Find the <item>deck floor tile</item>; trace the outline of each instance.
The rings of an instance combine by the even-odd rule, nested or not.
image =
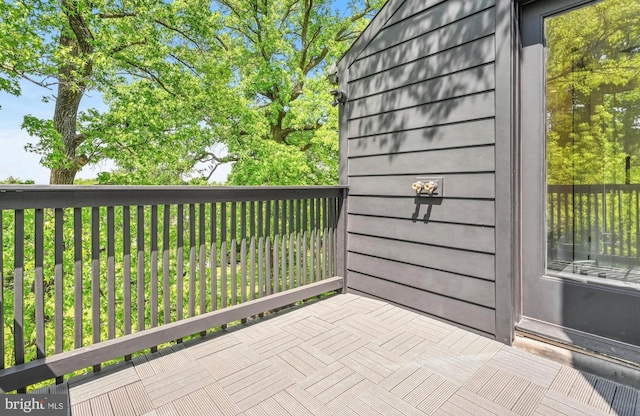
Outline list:
[[[149,354],[137,356],[131,361],[103,368],[99,373],[77,377],[59,386],[45,386],[33,392],[50,393],[69,390],[72,416],[201,416],[349,416],[582,415],[606,415],[640,416],[640,397],[638,391],[521,351],[451,325],[380,301],[349,294],[314,300],[244,323]]]

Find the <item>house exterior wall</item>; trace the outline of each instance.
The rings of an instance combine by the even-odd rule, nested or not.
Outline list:
[[[508,343],[512,340],[514,314],[513,233],[513,123],[513,51],[512,2],[508,0],[390,0],[339,64],[340,88],[347,92],[348,100],[341,113],[341,181],[349,185],[346,249],[347,284],[350,292],[381,298],[443,319],[470,330]],[[442,198],[416,197],[411,187],[418,177],[442,177],[444,182]],[[495,241],[501,235],[506,241]]]

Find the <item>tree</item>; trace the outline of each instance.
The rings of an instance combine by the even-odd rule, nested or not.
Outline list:
[[[238,86],[249,103],[249,109],[262,126],[257,136],[229,144],[229,150],[238,161],[234,165],[229,181],[235,184],[324,184],[337,182],[337,110],[330,107],[332,86],[326,81],[326,69],[329,63],[336,61],[365,27],[373,13],[384,4],[384,0],[352,1],[344,16],[334,9],[331,0],[215,0],[225,16],[223,34],[220,38],[221,44],[234,58],[234,71],[238,76]]]
[[[56,88],[54,117],[48,121],[26,116],[23,127],[41,140],[29,149],[42,155],[42,163],[51,169],[51,183],[71,183],[83,165],[111,158],[118,169],[99,178],[101,183],[182,183],[187,179],[206,180],[219,164],[235,162],[231,183],[260,184],[298,183],[311,184],[331,183],[337,181],[337,111],[329,106],[331,87],[324,78],[327,62],[335,61],[358,35],[383,0],[361,0],[352,3],[344,16],[333,9],[331,0],[252,0],[174,1],[148,0],[123,4],[97,5],[85,0],[24,0],[0,5],[0,47],[0,89],[19,95],[19,77],[50,89]],[[110,108],[104,115],[92,109],[79,115],[78,106],[87,91],[100,90]]]
[[[606,0],[597,4],[546,19],[547,54],[547,171],[549,184],[584,184],[640,182],[640,3],[626,0]],[[625,171],[628,157],[629,171]]]
[[[170,95],[174,94],[175,79],[185,72],[192,71],[189,59],[202,50],[208,51],[216,29],[218,14],[210,12],[209,3],[201,0],[179,1],[169,3],[158,0],[148,0],[125,3],[96,3],[84,0],[25,0],[0,3],[0,89],[15,95],[20,95],[18,79],[22,78],[55,92],[55,96],[44,98],[56,100],[52,119],[41,120],[30,116],[25,117],[23,127],[31,134],[39,138],[39,142],[29,148],[43,156],[41,163],[51,169],[50,182],[56,184],[72,183],[78,170],[87,163],[95,163],[108,154],[109,143],[115,138],[95,135],[105,130],[95,129],[96,125],[105,126],[106,122],[96,122],[99,115],[95,111],[85,117],[77,111],[84,95],[91,90],[108,91],[116,86],[142,80],[155,85]]]

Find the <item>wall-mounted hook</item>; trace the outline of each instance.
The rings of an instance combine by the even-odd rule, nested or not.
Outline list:
[[[330,92],[335,98],[331,105],[335,107],[336,105],[341,104],[345,104],[347,100],[347,96],[345,92],[341,90],[331,90]]]

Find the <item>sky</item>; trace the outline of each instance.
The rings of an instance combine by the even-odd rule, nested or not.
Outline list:
[[[42,99],[44,95],[52,95],[52,92],[23,80],[21,84],[22,93],[19,98],[0,91],[0,181],[10,176],[23,180],[32,179],[37,184],[49,184],[49,170],[39,164],[40,155],[27,152],[24,148],[29,143],[35,143],[36,139],[29,136],[21,127],[24,115],[31,115],[39,118],[52,119],[54,106],[53,100],[45,104]],[[107,162],[94,166],[86,166],[77,174],[76,178],[90,179],[95,177],[102,171],[108,171],[113,168],[112,164]],[[106,108],[99,93],[91,92],[83,97],[80,110],[95,108],[99,110],[105,110]],[[231,165],[222,165],[214,173],[211,180],[224,183],[231,170]],[[347,7],[348,0],[337,0],[332,5],[343,14]]]

